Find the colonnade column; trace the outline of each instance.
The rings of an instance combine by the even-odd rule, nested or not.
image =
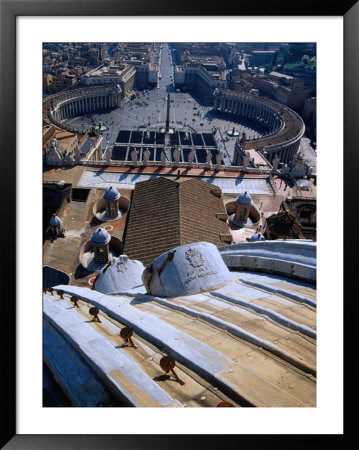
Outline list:
[[[235,103],[235,114],[239,113],[238,112],[238,109],[239,103],[237,100]]]
[[[288,162],[288,147],[287,147],[284,152],[283,162],[286,163]]]

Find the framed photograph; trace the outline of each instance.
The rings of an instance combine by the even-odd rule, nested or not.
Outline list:
[[[4,210],[2,226],[3,336],[3,415],[2,448],[157,448],[248,443],[297,435],[304,442],[314,435],[344,437],[344,406],[343,291],[353,274],[343,271],[344,253],[355,247],[353,241],[344,246],[344,205],[351,197],[343,185],[355,177],[358,112],[358,4],[352,0],[335,5],[277,2],[271,7],[267,2],[215,5],[191,4],[188,0],[176,6],[160,1],[92,1],[81,4],[58,1],[0,1],[2,187]],[[178,198],[182,240],[171,240],[170,217],[167,197]],[[281,241],[281,249],[251,253],[250,244],[257,238],[265,245]],[[131,264],[131,274],[139,282],[117,285],[111,273],[128,271]],[[355,237],[354,221],[346,220],[346,235]],[[108,301],[113,292],[125,302],[113,307]],[[280,193],[284,198],[275,207],[267,199]],[[71,327],[82,313],[81,325],[71,335]],[[151,229],[164,228],[157,242]],[[62,196],[59,204],[53,205],[55,196]],[[237,408],[215,410],[216,405]],[[289,216],[292,227],[283,228]],[[208,215],[215,209],[213,225]],[[75,259],[73,243],[79,243]]]

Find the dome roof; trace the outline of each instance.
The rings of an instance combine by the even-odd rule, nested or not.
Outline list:
[[[117,189],[116,189],[111,186],[105,191],[105,192],[103,196],[104,199],[109,200],[117,200],[120,196],[120,195]]]
[[[54,227],[61,226],[62,224],[62,222],[60,218],[54,214],[51,218],[49,222],[49,225]]]
[[[101,245],[107,244],[110,241],[111,237],[107,231],[103,228],[98,228],[93,234],[91,238],[91,242],[94,244]]]
[[[245,193],[241,194],[237,197],[236,202],[237,203],[244,206],[248,206],[251,205],[252,201],[252,199],[249,193],[248,194],[247,191]]]
[[[217,248],[214,244],[206,242],[197,242],[177,247],[173,250],[164,253],[155,259],[142,273],[142,280],[148,294],[163,297],[173,297],[192,294],[216,289],[228,283],[233,281],[233,277],[224,263],[222,258]]]
[[[139,261],[128,259],[127,255],[121,255],[117,258],[113,258],[100,272],[95,282],[95,288],[96,290],[105,294],[115,294],[119,292],[123,292],[134,289],[137,291],[144,293],[146,292],[142,283],[141,277],[144,269],[145,269],[144,265]]]

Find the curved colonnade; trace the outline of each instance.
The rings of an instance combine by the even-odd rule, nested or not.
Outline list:
[[[305,128],[304,122],[298,114],[289,108],[274,101],[264,98],[249,94],[245,94],[234,91],[222,89],[216,89],[214,95],[213,110],[237,115],[244,118],[249,119],[267,129],[268,133],[264,136],[256,139],[245,140],[240,143],[242,150],[256,149],[261,151],[271,164],[276,155],[281,163],[289,163],[293,158],[297,152],[301,139],[304,134]]]
[[[61,123],[63,120],[83,114],[91,113],[116,108],[120,106],[121,88],[112,86],[98,86],[94,87],[83,88],[66,91],[50,97],[46,97],[43,102],[48,104],[48,116],[51,121],[58,126],[65,128]]]
[[[216,88],[213,94],[213,110],[237,115],[250,120],[267,129],[268,133],[260,138],[242,141],[240,145],[243,151],[254,149],[260,150],[271,164],[276,155],[281,163],[289,163],[296,154],[305,129],[304,123],[300,116],[292,110],[274,101],[264,98],[229,90]],[[71,90],[47,97],[43,101],[46,106],[48,118],[56,125],[65,129],[70,128],[62,123],[63,120],[83,114],[92,113],[115,108],[120,106],[121,88],[112,86],[97,86]]]

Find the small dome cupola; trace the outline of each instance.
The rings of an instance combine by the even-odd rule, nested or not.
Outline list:
[[[246,190],[245,192],[239,195],[236,200],[236,207],[235,216],[232,220],[233,223],[239,226],[243,226],[247,223],[249,216],[250,209],[252,204],[252,199],[250,195]]]
[[[102,228],[98,228],[93,234],[91,238],[91,242],[96,245],[104,245],[110,242],[111,237],[108,232],[104,229]]]
[[[52,235],[61,236],[63,236],[65,231],[62,227],[62,222],[60,218],[54,214],[53,215],[49,222],[49,230]]]
[[[111,218],[117,217],[119,213],[118,205],[118,201],[120,197],[120,194],[117,189],[116,189],[111,186],[105,191],[103,197],[106,203],[106,217]]]
[[[93,234],[91,238],[91,241],[93,245],[94,257],[95,262],[100,264],[107,263],[109,259],[109,245],[111,238],[110,234],[106,230],[102,228],[98,228]]]
[[[117,189],[116,189],[111,186],[105,191],[105,192],[103,196],[104,199],[109,201],[118,200],[120,196],[120,194]]]
[[[248,194],[246,190],[245,192],[239,195],[236,200],[236,203],[243,206],[250,206],[252,203],[252,199],[249,193]]]
[[[50,226],[55,227],[61,227],[62,223],[61,219],[57,216],[54,213],[49,222],[49,224]]]

